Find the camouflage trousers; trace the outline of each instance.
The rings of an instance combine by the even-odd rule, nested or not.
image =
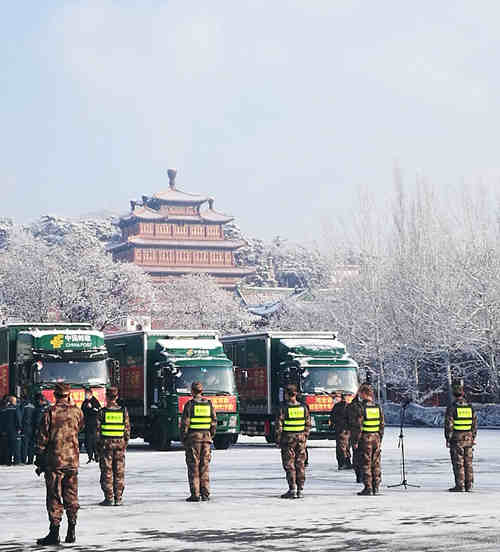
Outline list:
[[[471,488],[473,484],[473,468],[472,464],[473,458],[473,442],[472,435],[469,433],[452,440],[450,444],[450,453],[455,479],[455,485],[458,487],[467,488]]]
[[[110,500],[114,499],[121,499],[125,484],[125,455],[126,445],[122,439],[109,439],[100,446],[99,455],[99,462],[101,473],[100,481],[101,487],[106,499]]]
[[[342,430],[336,434],[336,455],[338,466],[339,468],[343,466],[351,463],[350,444],[350,431],[346,430]]]
[[[211,442],[195,440],[188,436],[184,442],[185,450],[185,454],[190,490],[192,496],[210,496],[209,466],[211,459]]]
[[[78,497],[78,474],[77,470],[67,470],[59,469],[45,472],[46,492],[46,505],[50,523],[54,525],[59,526],[61,522],[64,509],[66,513],[68,519],[68,523],[76,524],[77,512],[79,508]]]
[[[353,442],[352,436],[350,436],[349,441],[349,445],[352,449],[352,465],[356,475],[357,480],[361,475],[360,464],[360,452],[357,444]]]
[[[362,433],[358,446],[358,457],[359,467],[365,488],[373,489],[380,487],[381,477],[381,441],[379,433]]]
[[[282,434],[280,445],[281,449],[282,464],[285,471],[288,484],[290,489],[295,489],[296,487],[300,489],[304,488],[305,476],[305,468],[307,437],[304,433],[297,433],[293,434]]]

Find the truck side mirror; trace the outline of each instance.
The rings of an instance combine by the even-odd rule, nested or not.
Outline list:
[[[107,359],[108,370],[110,379],[112,384],[119,387],[121,377],[120,370],[120,364],[118,360],[114,359]]]
[[[246,384],[248,381],[248,372],[247,370],[243,370],[240,372],[241,376],[242,383]]]

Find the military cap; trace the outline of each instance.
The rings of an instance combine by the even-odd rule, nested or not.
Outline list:
[[[106,389],[106,397],[112,399],[117,398],[118,396],[118,388],[116,387],[110,387]]]
[[[54,395],[61,397],[67,396],[69,395],[71,391],[71,387],[69,384],[63,383],[56,383],[54,389]]]
[[[192,392],[196,394],[199,394],[203,392],[203,386],[201,382],[197,381],[192,383],[191,388]]]

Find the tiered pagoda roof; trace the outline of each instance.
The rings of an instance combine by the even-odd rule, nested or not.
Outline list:
[[[142,201],[131,201],[131,212],[120,219],[119,225],[122,230],[122,241],[109,248],[116,260],[128,261],[138,264],[154,277],[195,273],[207,273],[216,277],[226,287],[234,287],[238,279],[253,273],[252,269],[235,265],[233,252],[246,244],[240,240],[228,240],[224,238],[223,226],[234,218],[214,210],[214,200],[210,197],[200,194],[187,193],[177,188],[175,181],[177,171],[169,168],[169,189],[147,196],[142,196]],[[202,208],[208,202],[208,207]]]

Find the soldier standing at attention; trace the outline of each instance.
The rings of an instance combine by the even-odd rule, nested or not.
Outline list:
[[[97,420],[97,448],[99,456],[99,463],[101,472],[100,483],[105,497],[100,506],[121,506],[125,477],[125,453],[130,436],[130,423],[127,409],[117,404],[118,392],[117,387],[111,387],[106,390],[106,407],[100,410]]]
[[[78,477],[79,451],[78,434],[83,426],[83,416],[81,410],[69,403],[70,388],[69,384],[59,383],[55,385],[54,393],[56,404],[47,409],[43,415],[38,433],[36,447],[37,459],[35,463],[38,467],[36,471],[38,475],[45,471],[46,490],[47,494],[46,503],[50,524],[50,533],[45,537],[37,540],[37,545],[48,545],[59,544],[59,529],[64,509],[68,519],[68,529],[65,542],[74,543],[76,539],[75,530],[79,506],[78,501]]]
[[[360,468],[360,461],[357,441],[353,437],[353,428],[355,432],[358,422],[358,421],[363,412],[363,406],[358,394],[357,392],[352,401],[348,404],[347,411],[347,416],[348,430],[350,435],[349,440],[350,447],[352,448],[352,466],[355,472],[357,484],[363,482],[362,474]]]
[[[380,465],[381,455],[381,444],[384,432],[384,417],[381,407],[374,402],[373,390],[369,384],[362,384],[359,389],[358,396],[361,401],[361,412],[351,428],[353,442],[357,444],[359,468],[363,479],[364,489],[357,494],[361,496],[378,495],[381,479],[381,469]]]
[[[306,447],[311,425],[309,408],[305,404],[297,402],[297,385],[289,384],[285,389],[284,400],[279,409],[276,421],[276,443],[281,449],[282,463],[285,470],[289,489],[281,498],[302,498],[305,479],[305,471]]]
[[[191,387],[193,398],[186,403],[184,407],[181,421],[180,436],[185,448],[185,454],[191,495],[185,500],[191,502],[208,501],[210,496],[209,475],[209,465],[211,458],[211,443],[216,431],[217,421],[215,409],[210,401],[202,397],[203,387],[200,382],[194,382]]]
[[[334,405],[330,414],[330,423],[335,433],[336,443],[336,456],[339,470],[346,469],[352,469],[350,450],[350,434],[348,422],[348,404],[346,401],[346,396],[343,392],[341,395],[341,400]]]
[[[453,393],[455,400],[453,404],[447,408],[445,416],[444,433],[445,431],[446,446],[450,449],[450,453],[455,479],[455,486],[449,489],[450,492],[455,492],[472,491],[473,485],[473,469],[472,465],[473,455],[473,449],[477,433],[477,417],[471,405],[465,400],[463,387],[459,384],[453,386]]]

